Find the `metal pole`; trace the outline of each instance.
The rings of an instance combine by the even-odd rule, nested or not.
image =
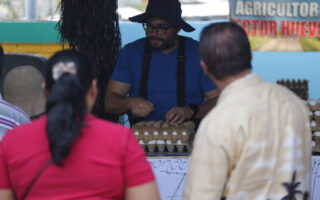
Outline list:
[[[53,0],[50,0],[49,3],[49,12],[48,13],[50,18],[52,18],[54,14],[53,13]]]
[[[25,0],[25,11],[26,19],[29,20],[36,20],[38,18],[37,1],[38,0]]]

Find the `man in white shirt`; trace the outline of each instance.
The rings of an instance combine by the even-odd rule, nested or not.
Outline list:
[[[215,83],[221,92],[216,107],[212,109],[201,123],[197,132],[184,191],[184,200],[217,200],[221,199],[244,200],[263,200],[308,199],[310,187],[311,141],[310,123],[307,109],[300,99],[292,92],[282,86],[264,81],[257,75],[251,73],[251,48],[246,34],[242,28],[233,22],[225,22],[210,25],[202,31],[199,49],[201,58],[201,64],[204,71]]]

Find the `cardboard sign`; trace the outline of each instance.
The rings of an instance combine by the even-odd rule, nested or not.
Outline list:
[[[162,200],[181,200],[182,198],[183,186],[185,182],[189,162],[189,158],[179,157],[169,157],[167,158],[163,157],[161,158],[148,158],[148,160],[151,165],[157,181],[158,187],[160,194]]]
[[[312,176],[311,185],[311,189],[310,194],[311,192],[311,196],[310,200],[319,200],[320,198],[320,156],[314,156],[312,157],[311,174],[312,172],[311,178]]]

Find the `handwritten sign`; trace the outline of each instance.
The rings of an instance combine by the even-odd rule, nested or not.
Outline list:
[[[179,157],[161,157],[159,158],[148,158],[148,160],[151,165],[157,181],[158,187],[160,194],[162,200],[182,200],[183,187],[184,185],[188,169],[189,162],[189,158]],[[311,196],[310,200],[320,200],[320,156],[313,156],[311,166],[312,177],[311,184]]]
[[[320,156],[313,156],[312,159],[311,172],[312,172],[311,189],[311,199],[309,200],[319,200],[320,198]]]
[[[186,177],[189,162],[189,158],[179,157],[170,157],[166,158],[165,157],[161,158],[148,158],[148,160],[151,165],[157,181],[158,187],[162,200],[181,200],[182,198],[183,187]]]

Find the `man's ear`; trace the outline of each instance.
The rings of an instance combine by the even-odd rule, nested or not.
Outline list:
[[[92,82],[92,83],[88,91],[87,92],[86,97],[86,101],[88,112],[92,112],[91,111],[95,103],[97,96],[98,92],[97,85],[97,81],[94,79]]]
[[[175,32],[176,35],[180,32],[181,28],[175,28],[174,32]]]
[[[89,94],[93,97],[92,98],[96,99],[96,98],[98,94],[97,84],[97,80],[95,78],[92,82],[91,87],[89,90]]]
[[[209,76],[209,73],[208,68],[206,64],[202,59],[200,62],[200,63],[203,71],[205,75]]]
[[[46,89],[46,85],[45,82],[42,82],[41,85],[41,87],[44,93],[46,99],[48,99],[50,95],[49,91]]]

